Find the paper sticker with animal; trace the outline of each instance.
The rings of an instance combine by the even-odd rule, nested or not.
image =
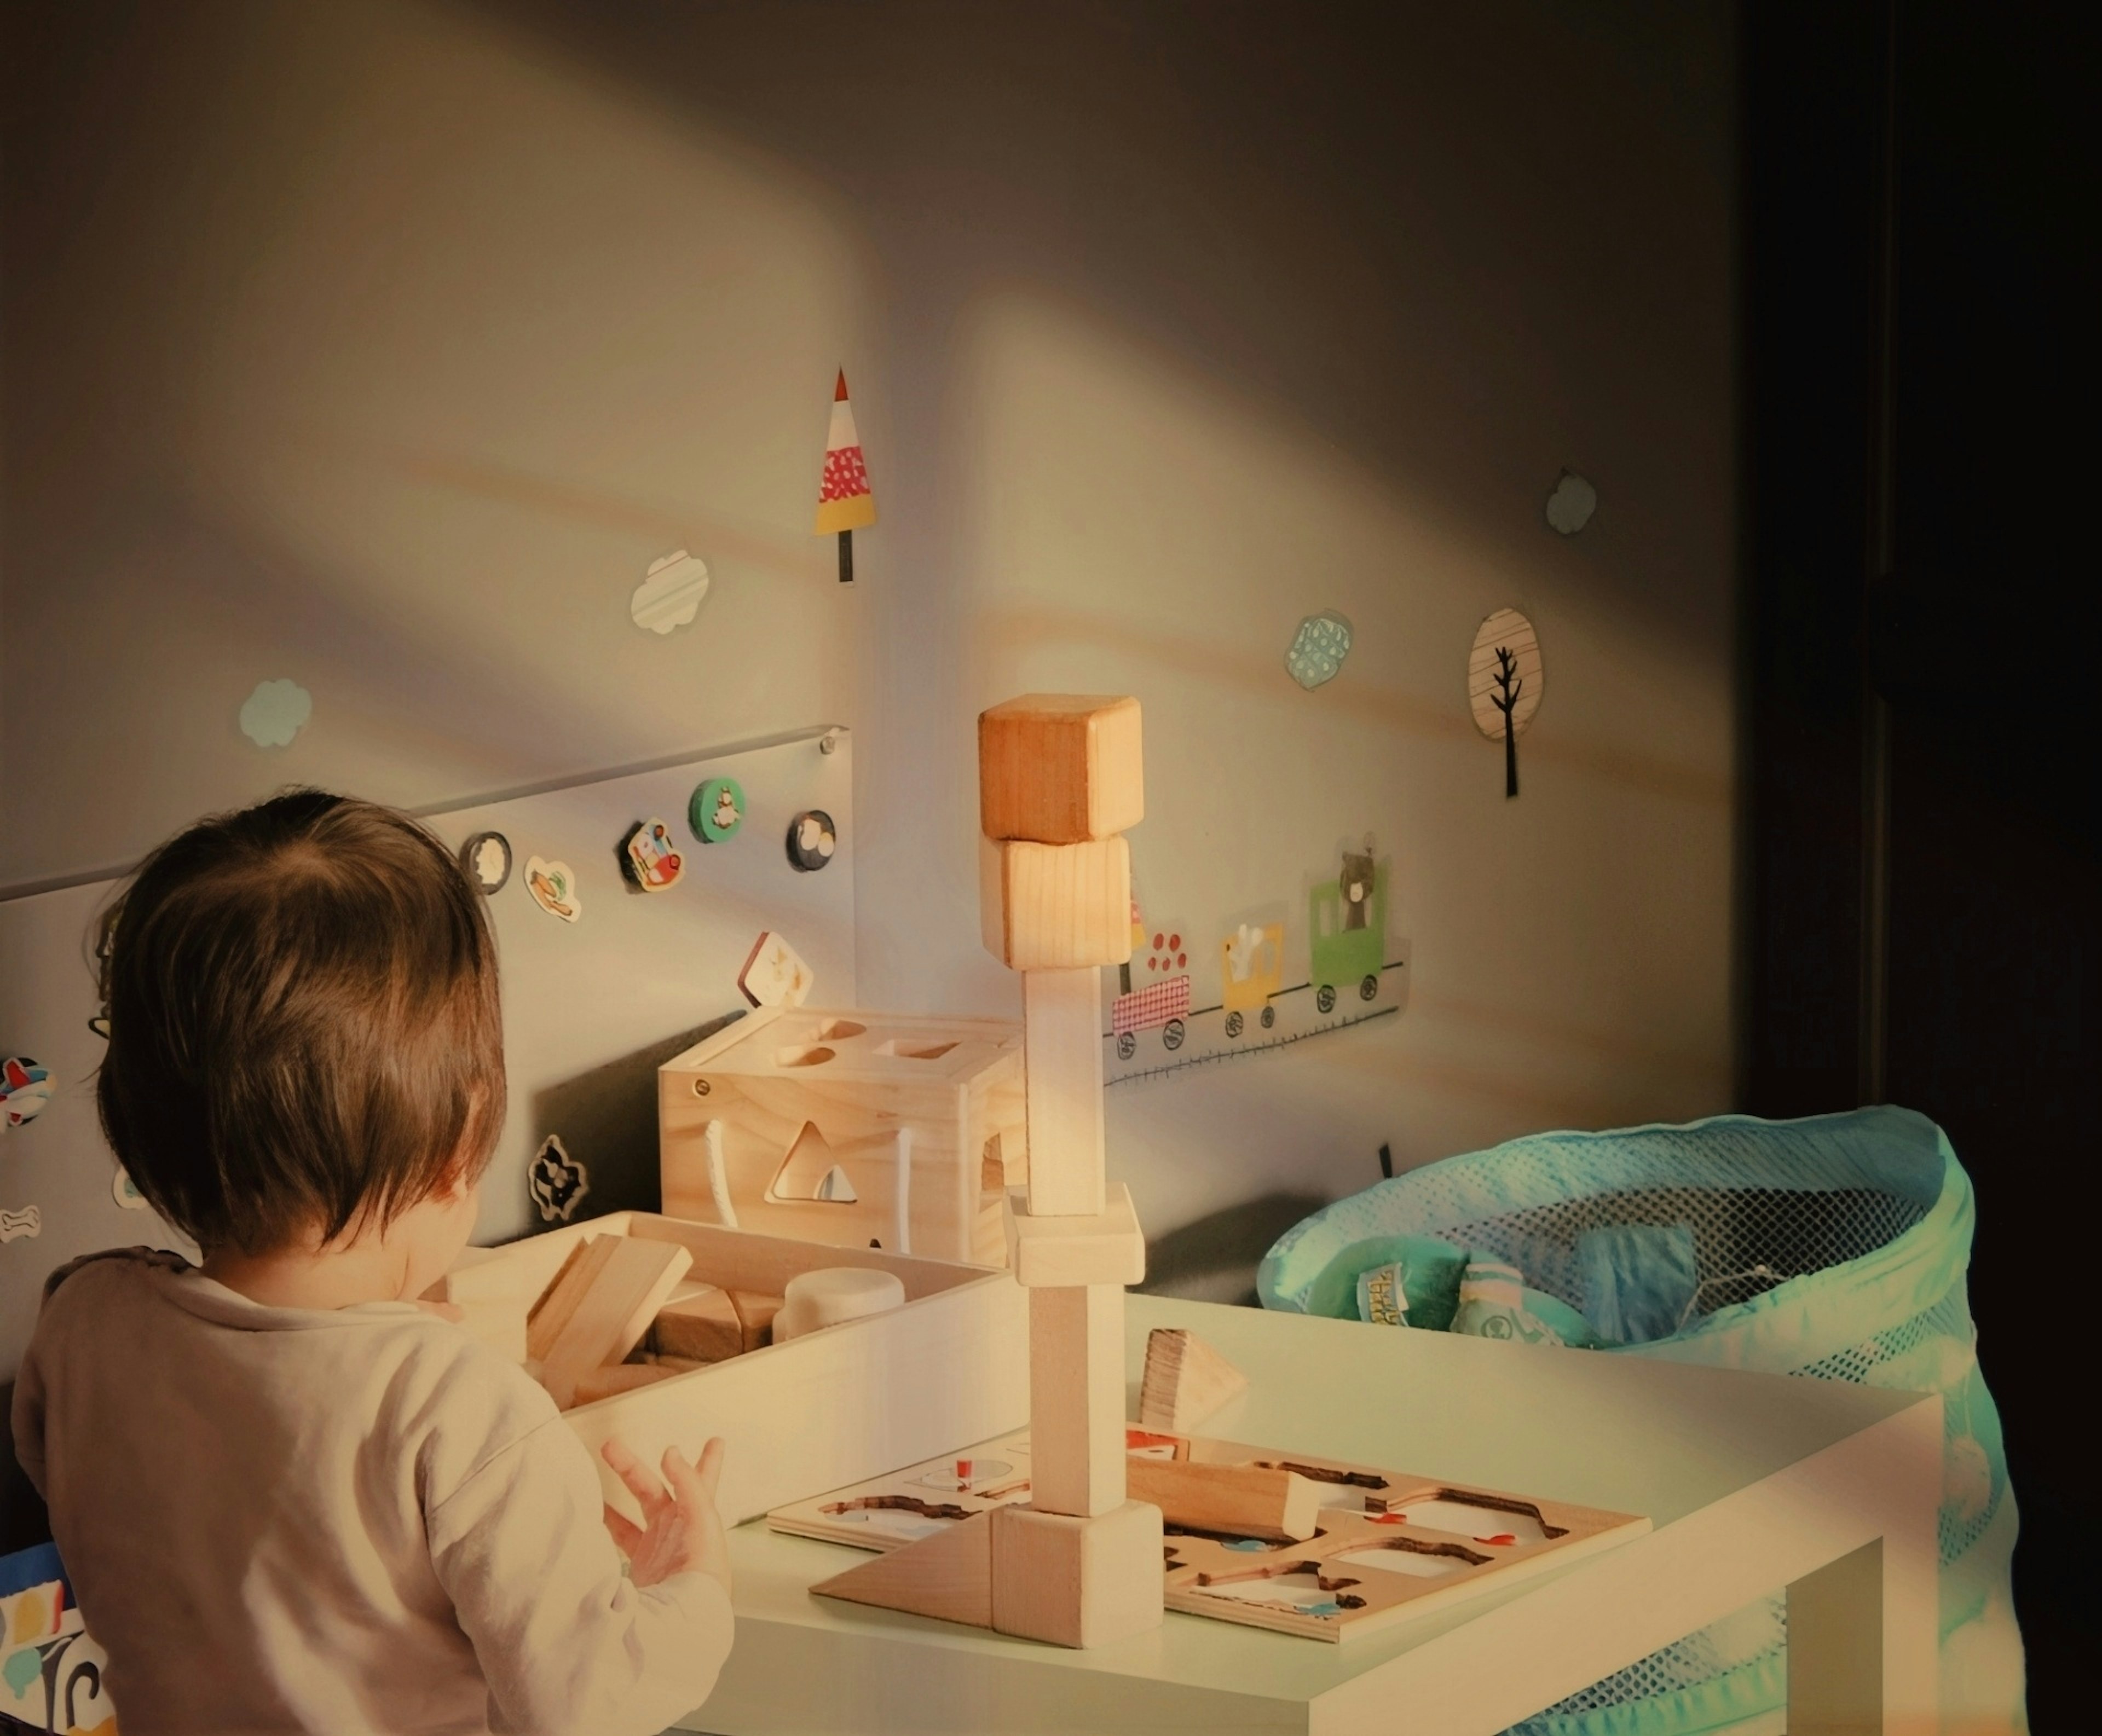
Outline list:
[[[0,1127],[11,1128],[22,1126],[42,1113],[55,1090],[50,1070],[25,1056],[0,1061]]]
[[[757,938],[738,980],[738,986],[754,1007],[800,1006],[805,1003],[814,984],[814,973],[785,939],[775,933],[764,931]]]
[[[1469,663],[1469,699],[1474,719],[1483,736],[1505,744],[1506,799],[1515,798],[1519,789],[1516,737],[1524,731],[1537,712],[1544,693],[1544,671],[1537,637],[1529,620],[1514,609],[1497,609],[1484,619],[1475,638]]]
[[[529,894],[542,909],[570,923],[577,921],[582,911],[573,871],[565,862],[547,861],[535,855],[529,857],[526,871],[526,884]]]
[[[625,840],[624,849],[631,877],[644,891],[656,892],[668,888],[682,878],[685,862],[667,826],[662,819],[653,817],[638,825]]]
[[[586,1167],[567,1153],[559,1136],[550,1135],[543,1144],[529,1168],[529,1190],[543,1221],[570,1221],[583,1198],[590,1191]]]
[[[706,780],[695,789],[689,804],[689,822],[694,835],[705,843],[724,842],[734,835],[742,825],[746,808],[746,798],[740,785],[734,778],[719,777]]]
[[[1344,850],[1338,878],[1311,888],[1309,907],[1310,974],[1318,1012],[1324,1016],[1333,1011],[1340,993],[1353,988],[1365,1002],[1377,999],[1385,963],[1388,871],[1378,863],[1372,839],[1368,836],[1361,851]]]
[[[1240,924],[1222,943],[1222,1004],[1227,1015],[1226,1033],[1235,1037],[1241,1032],[1243,1016],[1253,1012],[1262,1017],[1266,1025],[1275,1021],[1268,999],[1283,989],[1283,923]]]

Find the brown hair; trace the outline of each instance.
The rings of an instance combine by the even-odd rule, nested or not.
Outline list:
[[[108,919],[101,979],[109,1037],[97,1095],[104,1133],[137,1187],[163,1217],[204,1247],[265,1252],[317,1230],[324,1242],[369,1219],[382,1224],[451,1182],[463,1162],[472,1176],[486,1167],[504,1118],[505,1083],[494,945],[481,897],[440,842],[406,816],[365,801],[297,789],[246,809],[205,819],[162,845],[140,867]]]

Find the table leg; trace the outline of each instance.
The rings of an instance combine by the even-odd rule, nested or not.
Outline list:
[[[1878,1538],[1788,1587],[1787,1723],[1788,1736],[1930,1736],[1939,1729],[1936,1632],[1931,1600],[1936,1590],[1932,1561],[1919,1562],[1918,1552]]]

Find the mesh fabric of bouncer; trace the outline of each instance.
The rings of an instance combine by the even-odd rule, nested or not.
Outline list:
[[[1289,1230],[1262,1261],[1257,1288],[1265,1307],[1356,1318],[1356,1277],[1399,1256],[1405,1238],[1435,1238],[1518,1269],[1526,1287],[1581,1311],[1596,1279],[1579,1254],[1607,1239],[1639,1262],[1643,1247],[1692,1246],[1690,1295],[1663,1335],[1568,1353],[1643,1356],[1941,1393],[1945,1405],[1945,1491],[1940,1513],[1941,1681],[1945,1729],[2024,1729],[2022,1650],[2009,1585],[2017,1521],[1993,1402],[1980,1373],[1965,1283],[1975,1223],[1971,1185],[1941,1130],[1916,1113],[1887,1107],[1779,1123],[1733,1115],[1683,1126],[1533,1136],[1423,1167],[1333,1204]],[[1509,1736],[1691,1736],[1698,1731],[1779,1732],[1785,1708],[1785,1614],[1777,1593],[1628,1667],[1528,1720]],[[1621,1273],[1637,1291],[1652,1273]]]

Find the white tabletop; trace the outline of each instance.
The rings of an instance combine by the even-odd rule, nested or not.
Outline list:
[[[1791,1588],[1791,1729],[1931,1727],[1935,1673],[1934,1517],[1940,1486],[1940,1401],[1905,1393],[1133,1295],[1126,1323],[1131,1415],[1146,1332],[1160,1325],[1194,1328],[1249,1377],[1250,1391],[1202,1424],[1203,1433],[1650,1517],[1652,1533],[1567,1567],[1355,1641],[1333,1645],[1169,1611],[1158,1632],[1084,1653],[811,1596],[808,1586],[865,1557],[860,1552],[744,1526],[732,1534],[738,1638],[716,1694],[682,1727],[734,1736],[812,1736],[819,1732],[1043,1733],[1204,1731],[1492,1733],[1766,1593]]]

